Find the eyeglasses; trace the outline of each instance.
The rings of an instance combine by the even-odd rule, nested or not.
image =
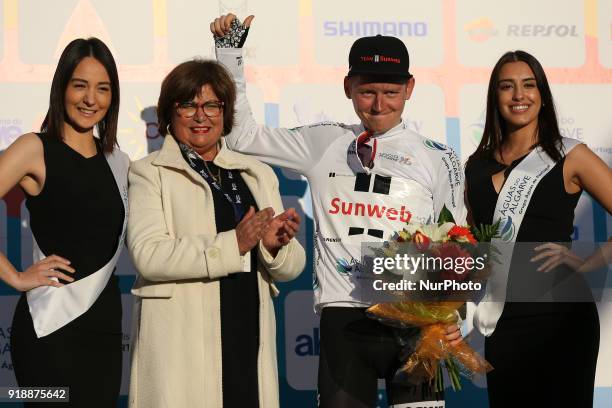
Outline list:
[[[210,118],[219,116],[222,111],[224,106],[224,102],[220,101],[209,101],[200,105],[193,102],[179,103],[176,104],[176,110],[179,115],[185,118],[191,118],[195,116],[197,112],[198,108],[202,108],[204,115]]]

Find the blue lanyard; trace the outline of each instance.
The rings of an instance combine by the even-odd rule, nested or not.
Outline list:
[[[234,213],[235,222],[238,223],[242,218],[245,212],[241,196],[240,196],[236,182],[236,175],[230,170],[226,170],[231,184],[231,192],[233,196],[222,188],[222,186],[209,175],[203,159],[187,145],[181,143],[179,144],[183,157],[187,162],[197,173],[201,175],[211,188],[222,194],[231,205]]]

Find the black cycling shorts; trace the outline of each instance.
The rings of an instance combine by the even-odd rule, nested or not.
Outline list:
[[[434,392],[433,384],[426,383],[415,386],[395,379],[395,375],[401,364],[399,357],[402,348],[395,337],[393,329],[367,317],[364,308],[338,307],[325,307],[322,312],[320,323],[320,350],[318,380],[318,408],[368,408],[377,406],[378,398],[378,378],[385,379],[386,390],[389,407],[400,408],[444,408],[444,394]],[[416,337],[419,330],[414,328]]]

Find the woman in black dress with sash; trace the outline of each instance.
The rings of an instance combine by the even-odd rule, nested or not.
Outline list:
[[[19,387],[69,387],[70,407],[116,407],[120,386],[122,364],[121,319],[122,312],[118,279],[114,274],[114,263],[123,244],[122,234],[126,212],[124,199],[129,159],[115,147],[119,102],[119,89],[116,65],[108,48],[96,38],[73,40],[61,55],[52,83],[49,109],[40,134],[28,133],[16,140],[0,158],[0,196],[17,184],[25,191],[35,249],[35,263],[23,272],[17,272],[4,255],[0,254],[0,272],[4,281],[23,293],[17,305],[12,326],[12,360]],[[46,403],[30,403],[25,406],[46,406]],[[99,137],[94,137],[93,129],[97,126]]]
[[[533,56],[521,51],[505,53],[493,69],[488,89],[486,122],[482,141],[466,165],[466,193],[474,224],[491,224],[494,220],[494,212],[500,191],[509,175],[536,147],[553,160],[553,166],[535,187],[516,237],[516,242],[550,243],[531,254],[536,262],[520,262],[515,252],[509,274],[506,299],[516,299],[528,287],[537,286],[544,278],[544,270],[567,276],[572,274],[558,255],[568,250],[561,243],[570,243],[575,210],[581,191],[586,190],[610,212],[612,208],[612,175],[606,164],[584,145],[562,138],[559,131],[552,96],[543,68]],[[599,320],[595,303],[585,294],[587,289],[580,278],[574,278],[581,302],[506,302],[502,312],[485,341],[485,355],[494,368],[487,376],[490,407],[540,406],[545,407],[592,407],[594,381],[599,343]],[[568,145],[576,145],[571,151]],[[533,266],[525,269],[525,263]]]

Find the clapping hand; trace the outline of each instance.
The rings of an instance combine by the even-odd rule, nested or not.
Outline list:
[[[262,242],[265,248],[275,257],[281,247],[287,245],[296,234],[299,229],[301,219],[295,208],[289,208],[279,215],[270,220],[268,227],[262,238]]]
[[[259,241],[263,237],[274,214],[274,210],[270,207],[264,209],[258,212],[251,206],[248,211],[240,222],[236,227],[236,233],[240,255],[244,255],[252,249]]]

